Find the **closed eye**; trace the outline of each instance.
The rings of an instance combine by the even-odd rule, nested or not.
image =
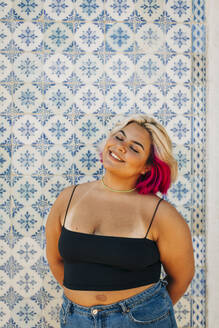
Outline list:
[[[139,153],[139,152],[132,147],[130,147],[134,152]]]
[[[115,138],[121,141],[123,141],[123,139],[122,139],[117,136],[115,136]]]
[[[120,141],[123,141],[123,139],[117,136],[114,137]],[[130,147],[134,152],[139,153],[138,151],[131,146]]]

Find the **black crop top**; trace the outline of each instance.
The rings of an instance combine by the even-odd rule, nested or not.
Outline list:
[[[64,278],[63,285],[69,289],[84,290],[91,290],[102,291],[127,289],[149,284],[156,282],[160,279],[161,265],[159,251],[155,241],[146,238],[158,207],[162,199],[159,200],[155,210],[145,237],[141,238],[118,237],[90,234],[67,230],[64,225],[68,209],[76,186],[72,192],[67,208],[64,221],[59,240],[59,251],[64,263]]]

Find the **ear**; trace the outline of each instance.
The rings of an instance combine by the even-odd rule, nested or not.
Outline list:
[[[151,165],[146,165],[148,166],[145,166],[143,170],[141,172],[142,175],[144,175],[149,171],[151,170]]]

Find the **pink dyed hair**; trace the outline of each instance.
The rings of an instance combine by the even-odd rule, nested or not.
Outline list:
[[[170,186],[171,182],[171,171],[169,165],[157,157],[154,152],[154,147],[152,144],[151,151],[151,170],[147,171],[145,175],[141,175],[138,180],[136,184],[136,188],[139,194],[157,193],[158,191],[162,193],[163,194],[167,194],[167,192]]]

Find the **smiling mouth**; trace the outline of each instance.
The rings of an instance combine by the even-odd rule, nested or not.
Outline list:
[[[122,160],[115,154],[111,151],[109,151],[109,153],[110,157],[111,157],[115,160],[119,162],[125,162]]]

